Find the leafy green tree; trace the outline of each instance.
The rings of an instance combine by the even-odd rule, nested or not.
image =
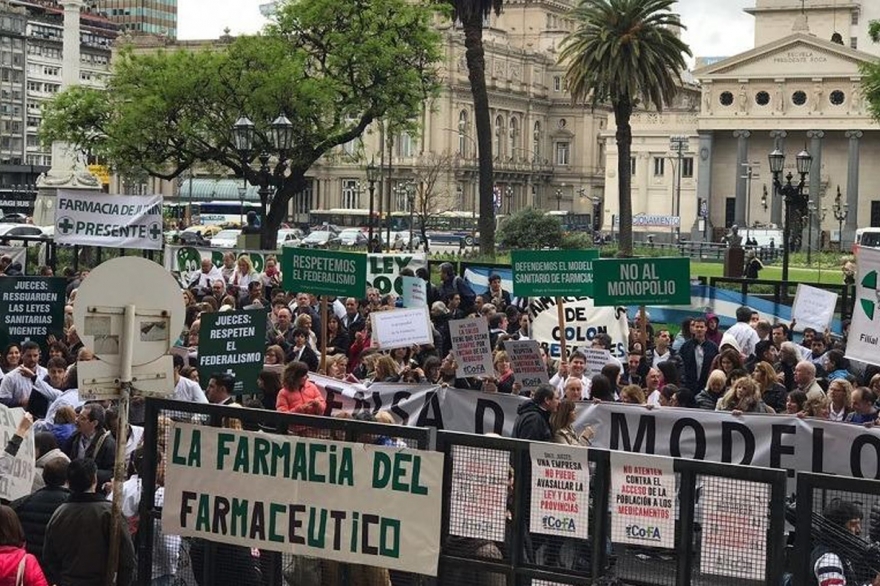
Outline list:
[[[293,142],[283,161],[268,158],[270,201],[264,201],[262,247],[274,250],[277,231],[287,215],[289,200],[306,188],[305,173],[323,154],[362,135],[369,125],[380,119],[392,126],[405,125],[420,112],[426,99],[438,90],[436,64],[440,58],[440,37],[432,25],[436,9],[403,0],[290,0],[280,4],[274,21],[260,35],[239,37],[227,45],[199,51],[165,51],[141,56],[125,50],[116,64],[106,93],[78,86],[58,95],[46,108],[41,132],[43,141],[64,140],[107,160],[116,171],[141,169],[153,176],[171,181],[193,165],[210,163],[227,168],[253,185],[259,185],[259,174],[244,163],[233,145],[232,126],[241,115],[255,122],[257,150],[269,143],[270,123],[282,113],[293,123]]]
[[[531,208],[525,208],[514,213],[504,220],[498,230],[498,242],[501,247],[511,250],[539,250],[545,248],[559,248],[563,239],[563,232],[560,220],[554,216],[546,215],[542,210]]]
[[[478,176],[479,206],[478,228],[480,232],[480,253],[485,256],[495,256],[495,210],[493,186],[494,182],[493,172],[492,135],[489,106],[485,75],[485,56],[482,37],[484,19],[493,11],[497,14],[501,11],[503,0],[445,0],[453,7],[453,19],[460,21],[464,33],[469,80],[474,104],[474,113],[478,154],[479,172]]]
[[[862,88],[871,113],[875,120],[880,121],[880,61],[875,61],[870,63],[861,65],[861,70],[863,74],[862,84]],[[880,43],[880,20],[874,20],[869,23],[869,35],[874,43]]]
[[[620,227],[620,256],[632,256],[631,147],[632,142],[631,115],[639,103],[652,104],[659,110],[673,99],[681,82],[681,73],[686,67],[684,55],[691,55],[689,47],[675,35],[675,29],[683,27],[678,16],[669,10],[676,0],[582,0],[572,13],[578,27],[564,39],[559,62],[566,65],[566,82],[574,100],[588,102],[594,107],[600,103],[610,102],[615,116],[618,151],[618,176]]]

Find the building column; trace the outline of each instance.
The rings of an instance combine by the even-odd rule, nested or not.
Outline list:
[[[778,227],[782,227],[783,197],[776,192],[771,180],[771,184],[768,191],[771,193],[770,221]],[[770,136],[774,142],[774,149],[784,153],[785,151],[785,139],[788,133],[784,130],[772,130]]]
[[[821,199],[822,140],[826,133],[821,130],[812,130],[807,132],[807,136],[810,140],[810,153],[812,157],[812,162],[809,177],[809,199],[812,200],[814,205],[819,211],[810,215],[810,227],[807,228],[808,232],[807,236],[812,235],[808,245],[815,251],[819,250],[821,239],[821,223],[819,220],[822,205]]]
[[[713,131],[700,131],[699,136],[699,146],[697,166],[697,188],[696,192],[697,200],[695,207],[696,211],[694,222],[691,229],[691,241],[711,240],[711,235],[708,234],[710,213],[712,184],[712,164],[714,135]],[[706,210],[705,217],[701,217],[701,207]]]
[[[849,139],[846,194],[847,214],[843,232],[840,236],[840,247],[841,251],[845,250],[844,245],[850,245],[854,242],[858,221],[859,176],[860,172],[860,140],[863,136],[863,132],[858,130],[846,131],[845,136]]]
[[[744,229],[746,224],[746,214],[748,182],[747,178],[743,173],[744,165],[748,163],[748,151],[749,139],[751,132],[747,130],[738,130],[733,132],[733,136],[737,139],[737,159],[735,171],[736,182],[735,185],[735,205],[734,222],[740,229]]]

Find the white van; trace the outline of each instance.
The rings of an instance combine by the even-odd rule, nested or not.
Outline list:
[[[876,248],[880,248],[880,227],[872,227],[870,228],[861,228],[856,230],[854,243],[851,251],[855,254],[860,247]]]

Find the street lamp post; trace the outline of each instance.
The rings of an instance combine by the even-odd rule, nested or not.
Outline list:
[[[287,117],[281,114],[269,125],[268,137],[261,137],[260,144],[256,141],[258,134],[254,123],[243,115],[233,124],[232,133],[233,143],[242,163],[242,177],[246,183],[259,186],[258,192],[261,203],[261,225],[265,226],[268,220],[267,209],[272,186],[283,181],[287,158],[293,143],[293,125]],[[268,163],[272,154],[277,155],[279,161],[273,172]],[[257,150],[260,166],[258,170],[251,169],[251,162]],[[249,173],[256,176],[253,180],[249,177]],[[262,246],[268,246],[267,242],[261,242]],[[263,237],[267,233],[263,229]]]
[[[407,200],[409,211],[409,237],[408,246],[409,252],[413,252],[413,230],[415,199],[415,184],[411,181],[406,185]]]
[[[375,192],[375,185],[379,178],[380,171],[376,166],[372,158],[366,169],[366,174],[368,183],[369,199],[369,211],[368,234],[368,246],[372,251],[374,234],[374,208],[375,202],[374,198]]]
[[[806,204],[804,197],[803,190],[813,157],[806,150],[802,150],[796,157],[797,169],[800,179],[797,185],[792,185],[793,174],[789,172],[786,176],[786,183],[782,184],[781,177],[785,161],[785,156],[779,149],[775,149],[768,156],[770,170],[773,176],[773,182],[774,188],[783,198],[785,208],[783,232],[783,257],[782,280],[784,285],[788,284],[790,243],[790,224],[792,207],[803,209]]]
[[[507,185],[505,189],[505,195],[507,202],[507,215],[510,215],[511,211],[511,206],[514,193],[513,187],[511,185]]]
[[[848,216],[848,203],[842,201],[842,197],[839,185],[838,185],[834,204],[832,208],[833,214],[839,225],[838,236],[839,251],[843,253],[843,238],[842,227]]]
[[[561,211],[561,202],[563,194],[562,190],[561,188],[557,188],[555,192],[555,196],[557,201],[557,211]]]

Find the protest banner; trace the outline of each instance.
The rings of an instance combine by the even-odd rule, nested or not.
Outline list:
[[[223,255],[230,252],[237,258],[243,255],[247,255],[251,261],[256,272],[263,273],[265,265],[265,259],[269,256],[276,256],[276,251],[265,251],[230,249],[189,246],[166,245],[163,256],[165,269],[179,275],[181,283],[187,287],[200,270],[202,259],[211,260],[212,264],[219,268],[223,266]]]
[[[398,309],[386,311],[375,311],[370,314],[372,329],[372,342],[377,349],[391,349],[425,344],[430,345],[434,343],[433,336],[433,329],[426,307],[409,309]]]
[[[418,277],[403,276],[400,277],[402,285],[402,293],[403,307],[408,308],[427,307],[427,283],[422,279]]]
[[[34,444],[34,433],[32,429],[25,437],[15,457],[12,461],[10,469],[0,474],[0,499],[11,501],[27,496],[32,492],[36,458]],[[11,409],[0,403],[0,437],[3,447],[7,446],[15,433],[19,423],[25,412],[22,408]]]
[[[594,262],[599,256],[598,250],[559,250],[543,251],[521,250],[512,251],[511,260],[513,279],[513,293],[518,297],[527,297],[592,296],[594,279]]]
[[[542,443],[530,443],[531,475],[530,532],[581,539],[588,539],[589,497],[589,480],[588,453],[585,447],[557,445]]]
[[[766,484],[707,475],[702,477],[701,499],[703,516],[701,524],[702,530],[701,541],[700,572],[705,575],[731,576],[741,580],[763,581],[765,577],[770,496],[770,486]]]
[[[725,412],[665,407],[648,410],[641,406],[608,403],[594,404],[586,402],[578,404],[574,429],[578,433],[589,425],[596,432],[591,447],[663,456],[684,457],[693,459],[880,480],[880,429],[816,419],[804,419],[788,415],[745,415],[737,417]],[[312,374],[311,379],[325,395],[327,406],[324,415],[331,416],[341,411],[353,413],[363,409],[372,412],[387,411],[400,423],[476,434],[493,433],[511,437],[518,409],[527,397],[424,385],[377,383],[367,388]]]
[[[596,306],[641,305],[690,305],[690,258],[646,258],[644,259],[604,259],[594,262],[595,286],[594,302]]]
[[[880,249],[861,247],[858,252],[858,272],[856,283],[855,300],[850,331],[847,338],[846,353],[846,358],[872,364],[880,365],[880,276]]]
[[[0,278],[0,313],[3,317],[0,329],[0,346],[4,347],[9,344],[30,341],[36,342],[45,348],[48,336],[52,335],[59,339],[63,339],[64,323],[64,309],[66,301],[66,279],[51,277],[9,277]]]
[[[451,470],[449,505],[449,534],[458,536],[498,542],[505,541],[507,521],[507,505],[510,468],[510,455],[507,451],[457,445],[453,445],[451,452],[452,465]]]
[[[541,354],[539,343],[535,340],[506,340],[503,345],[511,361],[511,367],[514,372],[517,381],[522,387],[522,391],[534,391],[540,384],[549,382],[549,375]]]
[[[667,457],[651,456],[616,451],[610,453],[611,476],[610,499],[611,517],[611,538],[613,542],[670,549],[675,548],[675,506],[676,490],[673,460]]]
[[[795,327],[796,331],[803,331],[807,326],[821,333],[830,326],[833,319],[839,295],[835,292],[825,290],[799,283],[792,308],[792,320],[796,322]]]
[[[164,242],[161,195],[137,196],[132,195],[112,196],[102,192],[65,190],[59,190],[56,199],[54,240],[58,244],[100,246],[104,247],[161,250]]]
[[[209,381],[215,373],[225,373],[234,376],[235,382],[233,392],[236,394],[256,392],[257,377],[264,364],[266,341],[266,328],[267,322],[265,308],[245,311],[207,313],[202,315],[199,336],[198,369],[202,388],[207,388]]]
[[[372,287],[377,289],[382,296],[393,292],[399,296],[403,295],[403,282],[400,272],[404,269],[408,269],[414,272],[418,269],[427,267],[426,255],[419,253],[399,254],[382,254],[376,253],[367,255],[367,288]],[[354,297],[362,298],[366,295],[366,291]]]
[[[539,341],[546,350],[551,358],[559,358],[562,350],[561,341],[563,330],[567,344],[566,348],[568,356],[576,350],[589,348],[597,334],[605,333],[611,336],[612,342],[611,355],[624,360],[627,354],[629,335],[629,326],[625,307],[596,307],[590,298],[564,298],[565,328],[561,330],[556,301],[553,297],[531,298],[529,312],[532,319],[532,338]]]
[[[231,544],[436,576],[440,545],[440,519],[444,455],[437,452],[230,430],[175,422],[171,427],[166,455],[165,494],[162,523],[164,533],[206,539]]]
[[[494,376],[494,368],[487,321],[484,317],[471,317],[463,319],[449,321],[450,340],[457,367],[456,376],[460,378],[488,376]]]
[[[288,247],[283,250],[282,265],[283,283],[285,291],[310,293],[316,295],[363,298],[366,290],[366,254]]]

